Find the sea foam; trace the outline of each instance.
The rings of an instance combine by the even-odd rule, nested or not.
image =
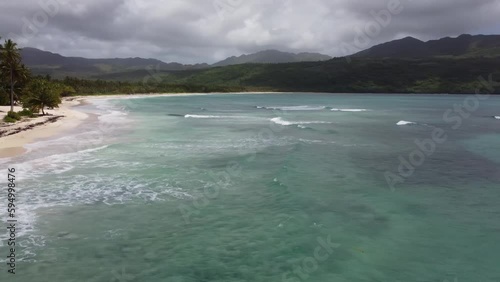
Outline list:
[[[340,112],[365,112],[369,110],[365,109],[346,109],[332,108],[331,111]]]
[[[399,126],[412,125],[416,125],[417,123],[409,121],[407,121],[401,120],[403,121],[400,121],[396,124]]]
[[[226,116],[208,115],[193,115],[189,114],[184,116],[185,118],[202,119],[241,119],[248,118],[250,117],[240,116]]]
[[[285,120],[280,117],[276,117],[271,119],[271,122],[281,125],[287,126],[294,125],[317,124],[331,124],[331,122],[321,121],[289,121]]]
[[[324,110],[328,107],[322,106],[312,106],[302,105],[300,106],[258,106],[255,108],[260,109],[272,110],[287,111],[317,111]]]

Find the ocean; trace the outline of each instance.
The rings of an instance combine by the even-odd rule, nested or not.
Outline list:
[[[2,224],[7,227],[7,167],[16,169],[16,275],[7,273],[9,248],[6,227],[0,234],[0,281],[68,282],[73,281],[167,281],[171,282],[232,281],[281,281],[285,282],[360,281],[500,281],[500,119],[500,97],[443,95],[333,94],[290,93],[286,94],[224,94],[134,98],[128,99],[96,99],[76,108],[89,114],[89,119],[80,127],[62,135],[27,145],[28,153],[11,159],[1,159],[5,189],[0,198]]]

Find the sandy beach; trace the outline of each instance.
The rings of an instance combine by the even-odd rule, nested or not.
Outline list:
[[[34,142],[39,139],[47,138],[66,130],[76,127],[88,117],[85,113],[73,109],[73,107],[81,104],[84,98],[70,98],[64,99],[60,107],[52,110],[46,110],[50,115],[34,118],[25,119],[13,124],[1,123],[0,130],[4,136],[0,137],[0,158],[12,157],[23,153],[27,150],[22,146]],[[10,106],[0,106],[0,119],[2,119],[10,109]],[[22,107],[15,107],[15,111],[21,111]]]

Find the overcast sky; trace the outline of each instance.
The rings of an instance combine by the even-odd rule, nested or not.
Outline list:
[[[70,56],[80,56],[93,58],[112,57],[138,57],[155,58],[170,62],[191,63],[214,62],[230,56],[270,49],[297,52],[318,52],[334,56],[338,56],[390,40],[411,36],[424,40],[463,34],[500,34],[500,0],[306,0],[84,0],[0,0],[0,34],[3,38],[12,37],[23,47],[29,46]]]

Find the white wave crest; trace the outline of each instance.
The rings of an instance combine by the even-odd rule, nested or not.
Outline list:
[[[403,121],[400,121],[396,124],[399,126],[412,125],[416,125],[417,123],[409,121],[407,121],[401,120]]]
[[[248,118],[250,117],[238,116],[226,116],[208,115],[191,115],[189,114],[184,116],[185,118],[202,119],[241,119]]]
[[[335,144],[337,143],[333,141],[319,140],[301,139],[303,138],[299,139],[300,142],[308,144]]]
[[[365,109],[346,109],[332,108],[331,111],[340,112],[365,112],[369,110]]]
[[[304,105],[300,106],[276,106],[272,107],[262,106],[258,106],[255,108],[260,109],[272,110],[287,111],[315,111],[324,110],[328,107],[322,106],[311,106]]]
[[[295,125],[315,124],[331,124],[331,122],[321,121],[288,121],[284,120],[280,117],[275,118],[271,119],[271,121],[277,124],[286,126]]]

